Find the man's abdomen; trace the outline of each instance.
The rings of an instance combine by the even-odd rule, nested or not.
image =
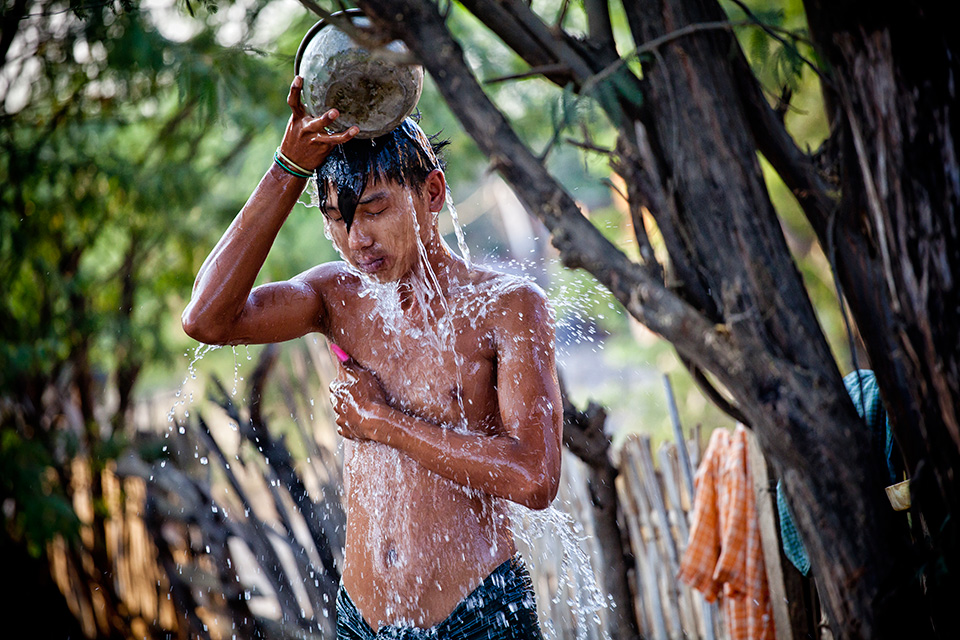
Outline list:
[[[478,492],[473,492],[426,470],[398,451],[375,443],[348,443],[345,473],[349,489],[344,586],[367,621],[375,630],[380,623],[409,624],[424,627],[439,623],[495,568],[515,553],[505,510],[500,500]]]

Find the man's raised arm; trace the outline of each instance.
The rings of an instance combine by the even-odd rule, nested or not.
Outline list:
[[[322,300],[312,282],[323,275],[316,268],[289,281],[267,284],[253,289],[253,284],[280,229],[305,187],[307,178],[298,176],[274,163],[200,268],[191,299],[182,316],[183,329],[192,337],[207,344],[231,344],[277,342],[298,337],[318,328],[322,311]],[[338,135],[328,135],[324,129],[339,115],[333,109],[317,119],[306,115],[300,99],[303,78],[297,77],[292,83],[288,99],[292,112],[279,152],[295,165],[294,172],[301,168],[311,172],[320,165],[335,146],[352,138],[357,132],[356,126]]]
[[[388,405],[379,382],[371,372],[348,360],[344,366],[355,382],[332,389],[337,422],[344,437],[380,442],[404,452],[425,468],[465,486],[536,509],[547,508],[555,496],[559,485],[562,433],[562,402],[556,376],[552,316],[542,292],[533,286],[519,288],[503,297],[494,313],[503,314],[497,324],[497,393],[504,433],[499,435],[473,435],[460,433],[398,410]]]

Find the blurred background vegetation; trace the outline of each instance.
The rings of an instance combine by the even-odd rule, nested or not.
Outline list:
[[[289,113],[285,103],[297,45],[315,18],[294,0],[188,1],[4,0],[0,84],[0,245],[0,479],[2,483],[4,543],[39,559],[56,535],[75,541],[82,531],[72,491],[71,461],[81,456],[95,472],[107,467],[131,445],[148,461],[174,455],[179,447],[169,416],[204,410],[203,389],[214,374],[242,397],[259,348],[223,349],[208,354],[188,373],[196,345],[181,332],[179,320],[198,267],[271,162]],[[545,288],[558,313],[559,361],[571,397],[579,406],[591,398],[609,407],[614,445],[636,430],[664,438],[670,430],[661,374],[671,375],[684,425],[711,428],[731,423],[697,391],[670,346],[634,322],[590,276],[562,268],[549,245],[547,234],[523,209],[463,132],[428,77],[420,105],[422,128],[449,138],[447,176],[474,260],[531,276]],[[613,147],[614,132],[597,107],[537,79],[497,81],[527,67],[454,3],[449,21],[492,97],[532,149],[545,153],[547,165],[581,204],[585,214],[619,246],[632,245],[629,217],[606,155],[569,143],[570,130],[600,149]],[[744,27],[736,32],[773,103],[787,89],[793,94],[784,120],[800,144],[815,150],[828,133],[816,81],[790,52],[758,29]],[[827,260],[787,189],[767,170],[769,191],[842,371],[850,370],[850,356]],[[260,282],[286,278],[337,256],[323,235],[319,211],[302,204],[291,214],[261,274]],[[748,6],[764,20],[802,35],[806,26],[800,1],[753,0]],[[569,5],[566,26],[585,22],[577,2]],[[551,0],[536,0],[533,6],[545,17],[559,10]],[[104,511],[105,497],[93,482],[93,513]],[[271,426],[281,432],[293,429],[281,409]],[[626,32],[624,16],[614,11],[614,30]],[[317,385],[312,400],[326,404],[326,388]],[[732,22],[743,18],[740,8],[725,4]],[[448,215],[441,222],[455,247]]]

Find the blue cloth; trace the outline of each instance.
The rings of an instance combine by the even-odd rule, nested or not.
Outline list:
[[[875,374],[870,370],[856,370],[844,377],[843,381],[847,391],[861,417],[870,431],[871,445],[878,457],[883,456],[890,484],[896,482],[896,476],[893,460],[893,434],[886,411],[883,406]],[[808,575],[810,568],[810,561],[794,522],[782,488],[782,482],[777,483],[777,505],[780,523],[781,541],[785,555],[803,575]]]
[[[531,579],[521,560],[515,556],[500,565],[439,624],[427,629],[409,626],[385,625],[374,633],[345,590],[341,585],[337,600],[337,640],[542,640]]]

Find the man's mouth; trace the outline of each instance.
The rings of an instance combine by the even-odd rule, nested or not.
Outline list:
[[[357,267],[365,273],[375,273],[383,268],[386,263],[386,256],[376,258],[357,260]]]

